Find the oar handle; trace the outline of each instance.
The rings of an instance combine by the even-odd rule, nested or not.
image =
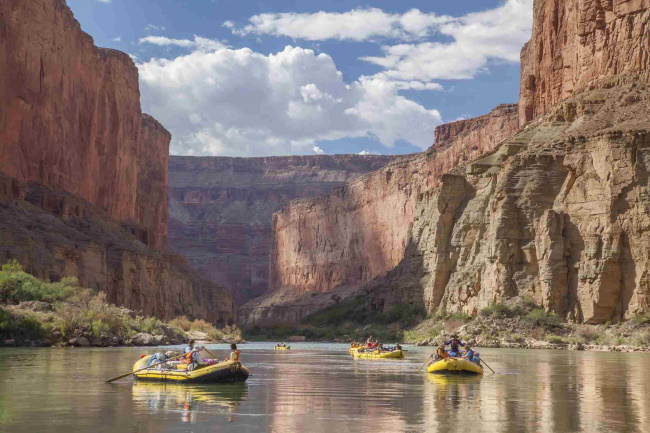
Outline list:
[[[139,369],[125,374],[105,381],[105,383],[109,383],[131,375],[137,372],[151,368],[165,363],[169,361],[176,360],[177,360],[183,357],[182,356],[180,357],[174,358],[159,362]]]

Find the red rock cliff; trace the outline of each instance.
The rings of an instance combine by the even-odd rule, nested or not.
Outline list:
[[[184,314],[213,321],[229,321],[232,317],[232,298],[224,289],[204,280],[179,257],[163,255],[167,234],[167,171],[170,134],[154,119],[141,112],[137,68],[126,53],[94,47],[92,38],[84,33],[63,0],[8,0],[0,2],[0,246],[4,259],[17,258],[32,274],[55,280],[63,276],[77,276],[83,285],[106,291],[110,301],[166,319]]]
[[[489,127],[474,129],[481,121],[447,125],[436,131],[441,143],[428,152],[396,162],[356,180],[322,198],[291,202],[275,215],[271,278],[275,291],[240,308],[239,319],[242,323],[272,321],[297,322],[305,315],[362,291],[372,295],[372,307],[385,310],[398,303],[416,304],[432,312],[439,308],[473,314],[491,303],[525,295],[566,319],[595,323],[623,319],[650,311],[650,263],[647,248],[650,220],[647,216],[650,169],[647,154],[650,111],[650,92],[648,68],[650,40],[650,2],[645,0],[625,1],[570,1],[540,0],[535,2],[533,39],[523,48],[521,95],[519,121],[527,125],[513,136],[514,126],[497,139],[486,139]],[[464,160],[464,153],[475,150]]]
[[[359,285],[386,273],[402,260],[407,245],[410,228],[415,217],[415,205],[420,194],[438,184],[441,174],[461,163],[491,150],[512,132],[518,123],[516,108],[507,105],[498,107],[488,115],[440,126],[436,135],[445,139],[425,153],[400,157],[379,170],[360,177],[322,197],[291,201],[273,216],[273,237],[271,246],[270,289],[294,294],[331,291],[334,287]],[[276,315],[272,318],[267,316],[266,308],[273,305],[276,312],[277,294],[270,294],[267,300],[263,298],[239,308],[241,322],[253,321],[266,318],[283,320]],[[491,137],[474,146],[468,147],[465,139],[481,132]],[[315,305],[304,307],[304,312],[314,311]],[[297,321],[302,314],[294,317],[294,312],[286,310]]]
[[[380,168],[394,158],[389,156],[331,155],[256,158],[196,157],[171,156],[169,165],[170,175],[170,244],[179,253],[187,257],[190,263],[215,282],[226,285],[233,295],[237,304],[242,304],[268,291],[269,256],[272,215],[291,199],[323,195],[357,176]]]
[[[522,125],[547,112],[549,108],[574,94],[618,75],[630,72],[642,72],[638,79],[647,80],[650,63],[648,33],[649,19],[648,10],[650,0],[535,0],[532,39],[523,47],[522,54],[520,105],[520,121]]]
[[[35,181],[54,189],[65,190],[105,210],[116,220],[142,228],[143,240],[155,248],[163,247],[166,221],[166,203],[153,203],[146,213],[141,212],[138,201],[151,187],[154,178],[165,178],[170,134],[154,132],[162,128],[143,118],[140,107],[137,67],[126,53],[94,47],[92,38],[83,32],[64,0],[5,0],[0,6],[0,171],[21,181]],[[140,176],[142,165],[147,165],[148,176]],[[166,200],[163,193],[158,199]]]

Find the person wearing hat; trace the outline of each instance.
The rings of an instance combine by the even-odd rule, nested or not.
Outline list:
[[[449,357],[449,355],[445,349],[445,345],[441,344],[436,350],[434,360],[434,362],[439,360],[444,359]]]
[[[450,349],[449,354],[452,357],[459,357],[460,355],[460,346],[464,347],[466,345],[460,341],[457,334],[452,334],[451,339],[445,342],[444,344],[446,345],[450,345]]]

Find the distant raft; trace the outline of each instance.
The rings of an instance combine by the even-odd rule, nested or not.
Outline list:
[[[404,351],[400,350],[386,351],[382,351],[370,349],[361,349],[350,352],[356,358],[382,359],[399,359],[404,358]]]
[[[290,350],[291,347],[289,346],[284,347],[282,346],[274,346],[274,349],[277,350]]]
[[[242,382],[246,381],[249,376],[249,371],[244,365],[239,362],[233,361],[226,361],[211,365],[201,366],[191,371],[187,371],[185,364],[180,364],[171,368],[162,369],[158,367],[154,367],[137,372],[134,371],[145,368],[152,355],[144,357],[135,363],[133,369],[136,380],[164,382],[187,383],[223,383]]]
[[[446,358],[437,361],[429,365],[428,370],[427,368],[428,373],[439,374],[456,374],[479,375],[483,374],[483,368],[479,365],[473,362],[463,358]]]

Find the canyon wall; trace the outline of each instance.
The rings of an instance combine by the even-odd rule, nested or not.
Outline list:
[[[535,1],[533,38],[522,50],[522,80],[519,116],[512,115],[501,135],[489,138],[495,132],[487,126],[444,125],[437,130],[437,144],[423,154],[389,164],[381,170],[358,179],[326,197],[291,202],[274,216],[274,236],[270,270],[273,292],[242,307],[237,315],[242,323],[295,322],[313,311],[359,293],[371,294],[373,308],[385,310],[398,303],[416,304],[430,312],[440,308],[474,314],[482,307],[518,296],[529,296],[549,310],[571,320],[593,323],[624,319],[650,310],[649,271],[647,246],[648,170],[646,154],[650,113],[648,81],[650,1],[539,1]],[[518,133],[515,122],[525,126]]]
[[[522,125],[546,112],[551,107],[575,93],[593,86],[602,86],[603,80],[612,83],[611,78],[631,72],[638,74],[640,80],[647,81],[649,73],[648,69],[649,45],[647,37],[649,0],[534,0],[534,22],[531,40],[523,47],[521,59],[520,119]]]
[[[260,321],[266,319],[283,321],[286,317],[299,318],[340,295],[311,297],[314,292],[327,292],[339,286],[347,294],[347,288],[367,282],[395,267],[403,257],[408,241],[409,231],[415,216],[415,206],[419,195],[437,184],[442,173],[485,152],[491,151],[506,137],[516,131],[518,123],[516,105],[501,105],[485,116],[440,126],[436,133],[441,140],[427,152],[401,157],[374,172],[361,176],[326,196],[291,201],[273,216],[273,237],[271,246],[270,287],[273,293],[240,307],[238,315],[243,323]],[[481,130],[487,138],[468,149],[464,140],[481,134]],[[287,303],[304,304],[299,313],[281,306]],[[294,297],[309,293],[303,302]]]
[[[110,301],[167,319],[183,314],[215,321],[229,321],[232,317],[232,299],[224,289],[202,279],[181,258],[162,254],[167,242],[167,171],[170,134],[154,119],[141,112],[137,67],[126,53],[95,47],[92,38],[83,32],[64,0],[7,0],[0,3],[0,171],[2,183],[0,227],[2,261],[15,257],[34,275],[55,280],[63,276],[77,276],[84,285],[106,291]]]
[[[5,0],[0,6],[0,171],[21,181],[34,181],[54,189],[67,191],[107,211],[113,218],[130,226],[138,226],[143,240],[158,250],[164,243],[167,204],[155,203],[144,213],[140,211],[139,202],[156,178],[165,178],[170,135],[149,118],[142,118],[137,67],[125,52],[95,47],[91,37],[83,32],[64,0]],[[140,176],[142,165],[148,165],[147,176]]]
[[[169,223],[171,247],[188,259],[190,263],[211,280],[226,286],[233,295],[236,304],[242,304],[268,291],[269,281],[269,260],[272,214],[292,199],[322,195],[360,175],[380,168],[391,160],[392,156],[330,155],[254,158],[194,157],[171,156],[169,162],[169,192],[171,209]]]

